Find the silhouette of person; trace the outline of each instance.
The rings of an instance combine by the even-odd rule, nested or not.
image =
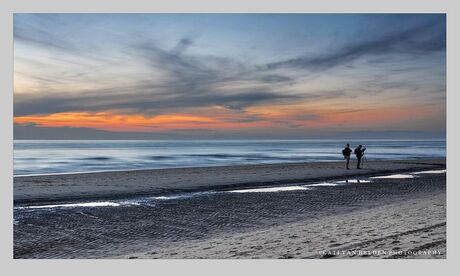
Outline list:
[[[364,152],[366,149],[367,148],[363,148],[362,145],[359,145],[356,149],[355,147],[354,153],[356,156],[358,160],[357,165],[357,169],[361,169],[360,166],[362,157],[363,157]]]
[[[342,151],[342,155],[343,153],[344,158],[346,161],[346,169],[349,169],[350,156],[352,152],[351,148],[350,150],[350,145],[348,144],[346,144],[346,146]]]

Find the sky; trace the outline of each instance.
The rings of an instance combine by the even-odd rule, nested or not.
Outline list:
[[[254,138],[258,139],[285,138],[338,138],[348,136],[392,138],[425,137],[444,138],[446,129],[446,18],[444,14],[14,14],[14,139],[62,139],[183,138]]]

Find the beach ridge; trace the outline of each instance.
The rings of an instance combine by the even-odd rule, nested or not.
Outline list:
[[[375,161],[366,161],[364,169],[360,170],[355,169],[345,170],[343,162],[282,163],[278,164],[226,166],[187,168],[142,170],[58,175],[28,176],[14,178],[14,204],[20,204],[95,199],[119,198],[151,195],[157,195],[214,190],[226,190],[230,189],[317,182],[353,177],[360,177],[384,174],[409,172],[434,169],[445,169],[445,159],[418,159],[416,160]]]

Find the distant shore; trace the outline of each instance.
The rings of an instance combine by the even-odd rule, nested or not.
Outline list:
[[[170,194],[184,192],[211,190],[218,190],[299,183],[307,183],[356,176],[366,176],[382,174],[445,168],[445,159],[419,159],[415,160],[373,161],[366,161],[362,170],[355,169],[353,162],[350,170],[344,170],[344,162],[313,162],[258,165],[244,165],[192,168],[161,169],[73,174],[30,176],[14,177],[14,202],[18,204],[48,202],[78,200],[110,198],[120,198],[134,196]]]

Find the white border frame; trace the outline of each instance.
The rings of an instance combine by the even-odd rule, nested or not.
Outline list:
[[[459,56],[457,52],[460,47],[457,32],[453,26],[460,26],[458,10],[455,9],[456,1],[430,0],[367,1],[363,0],[323,0],[319,1],[271,0],[244,0],[222,1],[203,0],[187,1],[170,0],[166,1],[132,0],[127,1],[113,0],[5,0],[0,2],[0,24],[1,28],[0,45],[0,114],[0,156],[1,160],[0,173],[0,211],[2,224],[0,235],[1,243],[1,265],[4,275],[79,275],[88,273],[92,275],[101,274],[124,275],[136,272],[154,274],[165,273],[227,275],[255,273],[259,274],[314,273],[357,274],[388,275],[394,273],[398,275],[406,274],[417,275],[439,275],[454,270],[455,260],[460,255],[456,252],[458,244],[459,222],[452,214],[459,206],[457,196],[459,189],[457,184],[459,179],[458,162],[454,158],[459,152],[460,141],[459,134],[459,130],[453,128],[452,119],[459,115],[459,87],[453,74],[457,74]],[[447,13],[448,54],[447,63],[447,111],[448,223],[448,260],[316,260],[178,260],[53,260],[49,261],[13,260],[12,188],[13,156],[13,39],[12,31],[13,13],[30,13],[28,12],[100,13],[201,12],[258,12],[283,13],[281,12],[309,13]]]

